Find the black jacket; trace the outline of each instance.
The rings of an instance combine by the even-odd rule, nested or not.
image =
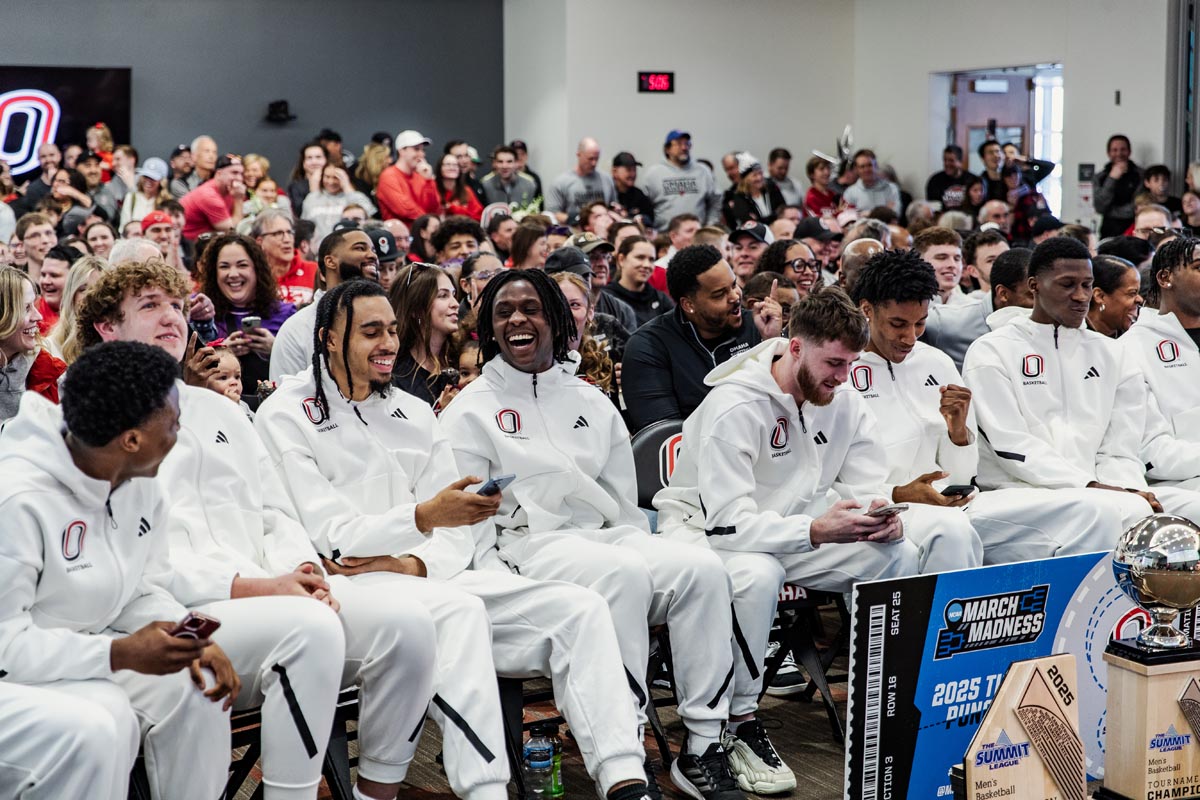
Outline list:
[[[670,312],[674,307],[674,302],[668,295],[647,284],[643,288],[642,292],[634,292],[617,283],[608,283],[602,291],[611,293],[632,307],[636,316],[638,328],[659,316]]]
[[[726,193],[723,209],[724,218],[727,226],[733,229],[739,228],[743,223],[750,221],[760,222],[765,225],[770,225],[775,219],[778,212],[786,203],[778,187],[771,183],[767,183],[764,187],[764,194],[768,201],[770,211],[767,215],[762,214],[758,206],[749,195],[738,192]]]
[[[613,294],[601,291],[595,302],[595,312],[612,316],[627,332],[632,333],[638,326],[637,315],[631,306]]]
[[[703,400],[711,388],[703,382],[707,373],[734,355],[745,351],[761,342],[761,336],[749,314],[745,312],[741,327],[727,340],[720,344],[711,352],[703,345],[696,330],[678,307],[670,313],[657,317],[638,329],[630,338],[625,350],[622,371],[622,390],[632,431],[637,431],[657,421],[671,419],[686,419]]]

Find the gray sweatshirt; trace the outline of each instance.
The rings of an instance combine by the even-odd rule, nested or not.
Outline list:
[[[704,225],[716,224],[720,219],[721,196],[716,187],[712,172],[704,165],[693,160],[682,168],[668,161],[649,167],[644,173],[642,189],[654,204],[656,222],[664,229],[671,218],[684,213],[694,213]]]

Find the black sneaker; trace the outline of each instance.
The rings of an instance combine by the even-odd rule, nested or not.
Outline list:
[[[651,800],[663,800],[663,794],[656,777],[657,767],[652,764],[648,757],[643,763],[646,781],[645,794]]]
[[[702,755],[697,756],[685,751],[674,760],[671,769],[671,779],[675,786],[686,794],[698,800],[745,800],[745,797],[731,771],[728,763],[726,751],[720,743],[714,743],[708,747]]]
[[[782,760],[770,741],[761,722],[756,719],[743,722],[738,726],[736,734],[726,731],[723,740],[731,770],[742,790],[758,794],[777,794],[796,788],[797,783],[794,773]]]

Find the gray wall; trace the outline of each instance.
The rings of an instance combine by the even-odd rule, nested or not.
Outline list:
[[[215,137],[222,152],[257,152],[271,159],[273,176],[285,184],[301,144],[326,125],[342,133],[346,148],[357,154],[373,132],[415,128],[434,140],[432,154],[450,137],[467,139],[485,153],[503,138],[502,0],[2,0],[0,15],[0,63],[13,65],[132,67],[132,138],[142,157],[167,155],[174,146],[204,132]],[[268,101],[287,98],[297,119],[281,127],[264,122]]]

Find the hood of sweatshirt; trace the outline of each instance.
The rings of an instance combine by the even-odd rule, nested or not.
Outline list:
[[[89,477],[76,467],[65,442],[66,428],[61,407],[33,392],[26,392],[22,397],[19,415],[6,424],[0,437],[0,470],[11,476],[22,476],[34,480],[43,488],[53,483],[64,493],[74,494],[86,505],[103,506],[112,489],[109,482]]]
[[[995,330],[1018,319],[1029,319],[1033,309],[1029,309],[1018,306],[1009,306],[1004,308],[994,311],[986,317],[986,323],[990,330]]]
[[[538,373],[529,373],[519,370],[511,365],[500,355],[495,356],[485,364],[482,371],[496,387],[544,386],[559,385],[575,380],[577,371],[581,358],[577,352],[569,351],[566,361],[553,363],[549,369]]]
[[[746,386],[784,398],[789,397],[779,387],[774,378],[771,371],[772,364],[784,351],[787,339],[773,338],[762,342],[745,352],[731,358],[711,370],[705,377],[705,383],[713,387],[724,384],[736,384]]]

